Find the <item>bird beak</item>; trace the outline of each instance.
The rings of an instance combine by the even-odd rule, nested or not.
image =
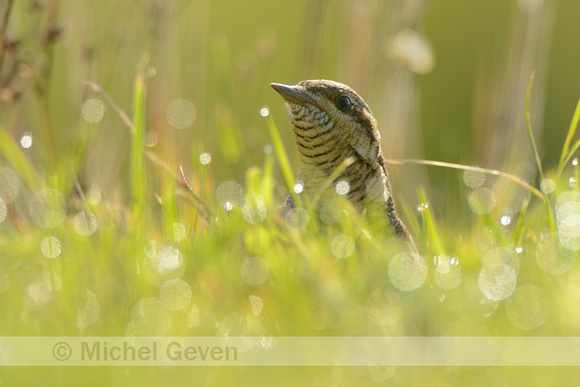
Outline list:
[[[316,101],[310,96],[301,91],[295,86],[290,86],[282,84],[275,83],[271,83],[271,87],[283,97],[286,102],[298,104],[308,103],[316,106]]]

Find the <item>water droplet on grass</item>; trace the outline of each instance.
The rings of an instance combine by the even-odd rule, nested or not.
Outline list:
[[[260,109],[260,116],[265,117],[269,116],[269,108],[266,106],[265,106]]]

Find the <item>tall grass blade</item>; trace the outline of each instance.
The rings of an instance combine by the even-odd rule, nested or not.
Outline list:
[[[146,127],[145,116],[145,104],[146,88],[144,80],[144,72],[140,70],[134,82],[133,99],[133,126],[131,142],[131,158],[130,171],[131,191],[133,215],[136,217],[141,213],[144,203],[146,179],[145,168],[145,156],[143,150],[144,140]]]

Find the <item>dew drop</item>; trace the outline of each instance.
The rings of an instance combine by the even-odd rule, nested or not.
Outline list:
[[[192,102],[185,99],[177,99],[170,103],[167,109],[166,117],[169,124],[175,128],[180,130],[188,128],[195,122],[196,116],[196,110]]]
[[[85,101],[82,105],[81,110],[81,115],[84,120],[89,123],[97,123],[101,121],[104,115],[105,111],[105,104],[100,99],[92,98],[94,99],[89,99]]]
[[[570,177],[569,180],[569,186],[570,188],[574,188],[576,184],[576,181],[574,177]]]
[[[345,234],[340,235],[336,236],[332,239],[331,244],[331,251],[336,257],[340,259],[344,259],[350,257],[354,253],[355,249],[355,242],[353,238]]]
[[[420,287],[426,279],[428,270],[425,260],[420,255],[404,252],[398,254],[390,260],[388,271],[388,275],[389,279],[393,285],[400,290],[405,291],[411,291]]]
[[[577,166],[578,164],[578,159],[577,157],[573,159],[572,164],[573,166]]]

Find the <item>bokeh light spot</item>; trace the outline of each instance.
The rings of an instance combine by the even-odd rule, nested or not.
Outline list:
[[[442,255],[435,257],[435,262],[434,281],[440,288],[450,290],[448,289],[453,289],[460,285],[462,281],[462,274],[461,267],[457,258],[445,255]]]
[[[398,254],[394,257],[391,260],[388,267],[388,275],[389,279],[393,285],[400,290],[405,291],[411,291],[420,287],[426,279],[428,271],[426,263],[422,257],[416,254],[404,252]]]
[[[548,194],[552,193],[555,189],[556,187],[555,181],[549,178],[545,178],[541,180],[540,184],[540,188],[543,193]]]
[[[29,203],[29,211],[32,219],[40,228],[51,229],[56,227],[64,222],[66,215],[66,203],[63,195],[58,191],[54,189],[43,189],[34,194]]]
[[[82,105],[81,110],[81,115],[84,120],[89,123],[97,123],[102,120],[105,112],[105,104],[100,99],[92,98],[94,99],[89,99],[85,101]]]
[[[260,116],[265,117],[269,116],[269,108],[266,106],[265,106],[260,109]]]
[[[559,241],[557,232],[542,236],[536,248],[536,260],[539,267],[547,273],[556,275],[565,273],[573,267],[576,261],[574,252],[564,248]]]
[[[473,212],[479,215],[489,214],[493,209],[495,205],[495,197],[493,191],[485,187],[481,187],[476,189],[469,193],[468,200],[469,206]]]
[[[19,179],[17,174],[11,168],[5,167],[0,167],[0,198],[2,198],[6,204],[12,203],[17,196],[19,191]]]
[[[544,290],[536,286],[527,284],[520,286],[516,289],[506,303],[506,314],[509,321],[515,326],[521,329],[528,330],[536,329],[545,323],[549,315],[549,309],[548,298]]]
[[[172,279],[163,283],[159,292],[159,299],[165,308],[173,311],[182,310],[188,307],[192,299],[192,289],[188,283],[180,279]]]
[[[350,190],[350,184],[346,181],[342,180],[338,182],[335,187],[336,192],[340,195],[347,195]]]
[[[289,228],[298,231],[303,231],[308,224],[310,220],[307,210],[303,208],[299,207],[295,207],[287,210],[284,215],[285,223]]]
[[[334,237],[331,242],[331,251],[336,257],[340,259],[344,259],[350,257],[354,253],[355,249],[355,242],[353,238],[346,234],[342,234]]]
[[[465,170],[463,173],[463,181],[465,185],[469,187],[474,189],[479,187],[483,185],[486,179],[486,175],[484,172],[473,170]]]
[[[267,214],[267,210],[264,202],[262,198],[259,194],[255,193],[250,193],[245,197],[242,207],[242,213],[244,218],[247,222],[251,224],[255,224],[261,222],[265,220]]]
[[[43,255],[48,258],[52,259],[58,257],[61,253],[61,244],[59,240],[55,237],[47,237],[42,240],[40,245],[40,249]]]
[[[233,181],[228,181],[221,183],[217,190],[217,199],[224,208],[229,211],[229,210],[233,209],[234,206],[239,205],[243,197],[243,190],[240,184]]]
[[[174,321],[158,298],[145,298],[137,302],[131,312],[131,319],[133,334],[136,336],[164,336],[169,332]]]
[[[263,302],[261,298],[255,295],[249,295],[248,297],[252,310],[252,314],[253,312],[254,316],[258,316],[262,311],[263,307]]]
[[[79,211],[75,216],[73,222],[75,231],[82,236],[89,236],[93,234],[97,229],[97,220],[96,216],[92,213],[88,211]]]
[[[206,153],[202,153],[199,157],[199,162],[203,165],[207,165],[211,163],[212,158],[210,153],[204,152]]]
[[[576,250],[580,250],[580,193],[573,191],[568,191],[561,194],[556,201],[555,210],[557,220],[557,224],[560,242],[565,248],[576,251]]]
[[[499,263],[497,264],[485,266],[480,273],[478,282],[480,290],[484,296],[490,300],[501,300],[511,295],[515,288],[517,279],[516,271],[509,265]]]
[[[88,289],[85,289],[85,302],[83,306],[78,310],[77,317],[77,326],[81,331],[87,327],[93,324],[97,319],[100,313],[100,308],[99,301],[96,295]]]
[[[166,117],[168,122],[175,128],[179,130],[189,128],[195,122],[196,116],[196,110],[192,102],[185,99],[177,99],[170,103],[167,109]]]
[[[258,257],[249,257],[244,260],[241,266],[240,270],[241,276],[243,281],[249,285],[254,286],[258,286],[264,283],[269,277],[269,266],[267,262],[263,259]]]
[[[185,239],[187,234],[185,225],[179,222],[174,222],[173,225],[173,238],[176,243],[180,242]]]
[[[30,148],[33,144],[33,136],[31,132],[25,132],[22,136],[20,140],[21,147],[25,149],[26,149]]]

